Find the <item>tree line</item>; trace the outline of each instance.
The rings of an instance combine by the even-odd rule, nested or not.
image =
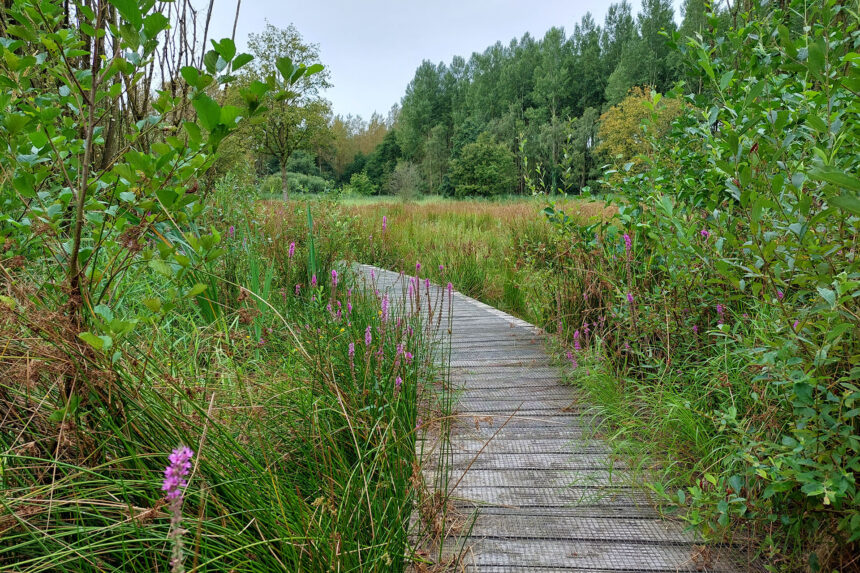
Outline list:
[[[448,63],[421,62],[401,101],[384,116],[375,113],[368,122],[356,116],[335,116],[321,92],[330,85],[328,71],[323,71],[302,82],[285,100],[268,102],[266,118],[247,128],[234,142],[231,165],[253,165],[269,190],[287,193],[292,183],[307,192],[343,187],[360,194],[395,193],[457,195],[491,195],[527,192],[536,180],[545,191],[579,192],[601,177],[604,165],[615,160],[629,161],[635,152],[643,102],[655,92],[664,93],[684,78],[677,49],[673,49],[673,39],[696,34],[709,26],[707,0],[685,0],[682,6],[683,21],[678,27],[670,0],[644,0],[637,15],[627,0],[609,6],[602,27],[589,12],[567,33],[563,27],[553,27],[540,40],[527,33],[504,44],[500,41],[468,59],[457,56]],[[319,46],[305,43],[293,25],[283,30],[267,24],[264,30],[250,36],[249,49],[256,59],[227,91],[227,100],[242,101],[242,94],[271,73],[276,58],[285,56],[295,61],[316,62],[319,58]],[[671,110],[661,109],[665,126],[681,109],[675,104]]]

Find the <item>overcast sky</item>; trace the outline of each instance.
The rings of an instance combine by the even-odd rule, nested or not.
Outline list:
[[[527,31],[539,39],[551,26],[563,26],[569,33],[586,12],[590,11],[598,24],[602,24],[610,0],[324,0],[298,2],[257,0],[242,0],[236,41],[240,51],[246,46],[248,34],[262,30],[266,20],[280,28],[293,23],[306,41],[319,44],[322,62],[330,70],[333,87],[326,94],[337,114],[358,114],[367,119],[375,110],[385,115],[392,105],[399,102],[418,65],[425,59],[448,63],[455,54],[467,58],[500,40],[505,44]],[[216,0],[209,37],[230,37],[236,8],[235,0]],[[632,0],[634,12],[639,9],[640,0]],[[675,0],[676,10],[680,0]]]

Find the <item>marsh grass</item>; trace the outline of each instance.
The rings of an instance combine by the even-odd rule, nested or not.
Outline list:
[[[432,354],[433,333],[426,320],[406,307],[394,309],[387,325],[380,320],[380,302],[341,262],[347,254],[338,248],[338,219],[322,211],[315,212],[313,235],[309,235],[303,205],[282,213],[277,231],[255,219],[252,204],[234,200],[233,189],[216,192],[211,223],[224,227],[224,257],[197,269],[197,279],[208,287],[203,294],[171,312],[146,319],[139,301],[170,287],[166,279],[144,268],[126,277],[111,305],[117,315],[142,318],[131,334],[104,353],[82,344],[51,308],[50,295],[37,289],[41,268],[26,268],[4,279],[11,303],[2,304],[0,469],[3,491],[0,513],[0,565],[9,571],[167,571],[169,517],[160,487],[168,453],[181,444],[196,452],[183,506],[185,565],[188,571],[399,571],[414,557],[409,542],[410,515],[426,495],[415,450],[419,416],[429,423],[433,411],[443,412],[446,403],[432,383],[441,376]],[[396,354],[400,344],[415,356],[409,364]],[[316,257],[308,259],[308,237],[315,238]],[[316,268],[318,286],[309,286],[309,266]],[[374,335],[370,346],[363,342],[368,326]],[[333,284],[331,269],[340,269],[338,285]],[[292,257],[286,250],[291,240],[298,245]]]

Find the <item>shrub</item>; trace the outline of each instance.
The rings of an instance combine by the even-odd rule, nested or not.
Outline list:
[[[374,195],[377,191],[377,187],[373,183],[365,171],[360,171],[362,172],[354,173],[351,177],[348,186],[348,191],[364,196]]]
[[[422,183],[422,179],[418,168],[415,164],[405,161],[399,161],[388,181],[388,187],[391,193],[398,196],[405,201],[415,199],[420,193]]]
[[[860,123],[855,120],[860,67],[853,46],[858,19],[837,2],[809,4],[797,1],[785,8],[771,4],[738,16],[738,26],[714,38],[690,39],[683,48],[688,68],[702,80],[703,92],[686,96],[692,107],[662,138],[654,130],[621,154],[642,153],[641,173],[631,172],[611,188],[622,200],[617,217],[607,223],[581,226],[551,206],[547,216],[574,244],[563,271],[566,278],[557,316],[601,326],[603,351],[608,369],[601,396],[616,395],[631,414],[609,415],[670,445],[673,465],[686,468],[654,488],[687,510],[688,519],[711,538],[730,538],[737,532],[762,541],[762,551],[785,561],[788,570],[854,567],[860,539],[860,407],[860,259],[856,256],[860,223]],[[662,99],[645,100],[644,116],[658,115]],[[641,416],[643,406],[653,417]]]
[[[503,145],[484,141],[464,145],[460,157],[452,162],[450,172],[456,196],[461,197],[472,195],[491,196],[506,194],[514,190],[516,174],[515,159],[513,153]]]

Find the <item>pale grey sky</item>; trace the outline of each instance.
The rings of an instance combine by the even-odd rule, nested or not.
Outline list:
[[[563,26],[569,34],[586,12],[590,11],[598,24],[602,24],[610,0],[449,0],[421,1],[407,0],[322,0],[299,2],[271,2],[264,0],[242,0],[236,42],[240,51],[246,46],[248,34],[262,29],[266,20],[280,28],[293,23],[306,41],[319,44],[322,63],[330,69],[333,86],[325,95],[332,103],[335,114],[360,114],[366,120],[375,110],[385,115],[392,105],[399,102],[418,65],[425,59],[448,63],[455,54],[467,58],[475,51],[480,52],[497,41],[506,43],[528,31],[539,40],[551,26]],[[236,6],[235,0],[216,0],[209,37],[230,37]],[[639,8],[640,0],[630,0],[635,13]],[[680,0],[674,0],[677,13]]]

